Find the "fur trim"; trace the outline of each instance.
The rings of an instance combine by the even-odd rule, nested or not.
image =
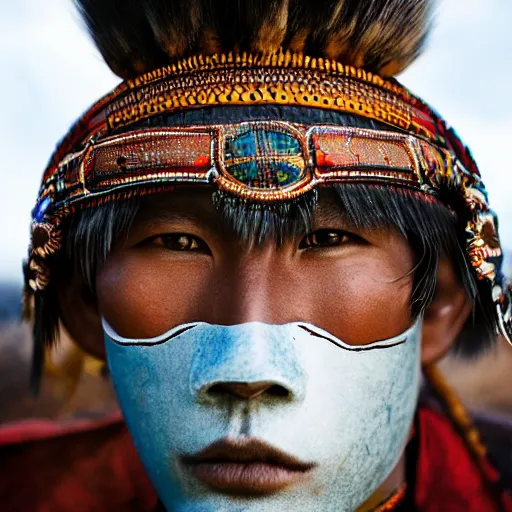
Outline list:
[[[116,74],[123,78],[132,78],[170,62],[196,53],[209,54],[232,51],[272,52],[280,47],[317,56],[330,58],[386,76],[395,75],[407,67],[420,53],[431,25],[431,13],[434,0],[188,0],[74,0],[95,42],[107,63]]]

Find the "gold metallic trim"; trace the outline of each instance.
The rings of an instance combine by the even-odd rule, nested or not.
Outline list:
[[[344,65],[336,60],[310,57],[301,53],[293,53],[289,51],[278,50],[274,53],[262,53],[256,54],[248,52],[240,53],[230,52],[226,54],[198,55],[192,56],[167,66],[147,73],[134,79],[127,80],[126,84],[127,88],[132,89],[178,75],[182,75],[198,71],[211,71],[217,69],[223,69],[265,67],[294,69],[298,68],[303,69],[317,70],[333,74],[357,79],[389,90],[397,94],[403,94],[403,88],[393,82],[384,80],[380,76],[352,66]]]
[[[344,75],[338,76],[324,73],[320,70],[267,68],[254,68],[214,69],[206,73],[197,72],[186,76],[177,75],[148,85],[142,85],[113,101],[108,108],[107,123],[112,130],[129,125],[155,115],[166,114],[186,109],[208,106],[233,105],[292,105],[318,108],[363,116],[380,121],[405,130],[413,129],[419,134],[432,140],[433,135],[424,127],[413,121],[413,110],[407,102],[389,90]]]
[[[308,142],[304,129],[299,125],[286,122],[274,121],[253,121],[220,126],[218,130],[218,137],[216,144],[217,167],[220,174],[215,182],[220,188],[247,200],[256,201],[271,202],[294,199],[312,189],[315,185],[311,171],[311,159]],[[224,148],[227,140],[243,132],[253,130],[264,130],[278,132],[294,138],[299,144],[302,154],[293,158],[283,156],[281,160],[292,160],[302,168],[304,174],[303,178],[289,185],[280,187],[276,189],[266,189],[249,187],[234,177],[228,170]],[[247,161],[255,158],[247,157]]]
[[[73,209],[89,207],[113,200],[172,190],[179,184],[209,184],[245,200],[270,203],[294,199],[316,187],[338,182],[364,182],[392,184],[435,194],[437,182],[429,179],[453,176],[457,172],[449,166],[456,161],[443,157],[442,150],[431,144],[404,133],[327,125],[316,125],[312,127],[280,121],[254,121],[229,125],[195,126],[138,130],[97,140],[90,140],[85,149],[66,158],[48,184],[43,197],[53,204],[53,213],[43,216],[44,224],[34,224],[34,235],[40,234],[44,243],[33,247],[30,264],[34,277],[28,281],[32,289],[41,291],[48,285],[50,277],[46,257],[58,251],[61,243],[60,226]],[[286,134],[283,153],[276,152],[269,145],[268,165],[281,162],[290,162],[300,171],[297,180],[283,187],[256,188],[240,181],[231,173],[224,154],[226,138],[242,136],[248,131]],[[240,160],[246,162],[260,157],[249,153]],[[120,156],[127,159],[125,168],[117,168]],[[474,258],[484,255],[475,242]],[[238,165],[240,158],[232,156],[230,165]],[[67,198],[59,204],[54,194]],[[354,148],[350,142],[360,138]],[[321,151],[324,161],[317,161]],[[269,144],[271,139],[262,138]],[[285,145],[292,140],[292,146]],[[53,227],[49,232],[46,226]]]
[[[326,109],[368,117],[406,130],[410,130],[431,140],[436,137],[429,128],[416,121],[415,108],[411,104],[411,97],[407,90],[395,82],[386,80],[369,72],[331,60],[280,51],[270,54],[234,53],[191,57],[124,83],[113,92],[106,107],[106,118],[108,126],[112,129],[130,125],[148,117],[203,106],[236,105],[293,105]]]
[[[293,199],[319,185],[344,181],[364,181],[387,182],[419,189],[425,186],[433,190],[435,186],[426,179],[431,175],[451,175],[439,150],[433,145],[409,135],[395,132],[327,125],[318,125],[308,128],[302,125],[279,121],[256,121],[225,125],[146,129],[108,137],[88,144],[84,151],[76,153],[65,161],[66,173],[56,188],[68,187],[68,204],[75,204],[85,199],[107,194],[119,188],[145,184],[214,183],[221,189],[251,201],[272,202]],[[244,131],[262,131],[283,133],[296,140],[300,148],[300,155],[262,156],[271,162],[287,161],[302,169],[303,177],[285,186],[265,188],[252,187],[239,181],[228,169],[224,147],[227,139]],[[330,164],[318,160],[320,154],[335,158]],[[352,145],[356,144],[365,154],[354,154]],[[237,161],[259,160],[257,156],[248,156]],[[331,146],[335,148],[336,153],[330,154]],[[404,151],[401,156],[396,150]]]

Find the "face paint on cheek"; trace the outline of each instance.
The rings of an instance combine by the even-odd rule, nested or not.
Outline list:
[[[350,346],[323,330],[309,324],[270,325],[259,323],[223,326],[201,323],[182,325],[157,338],[140,340],[121,338],[104,322],[107,357],[118,397],[136,446],[150,477],[167,509],[183,511],[245,511],[255,512],[305,509],[313,511],[353,511],[373,493],[395,467],[406,444],[415,410],[420,380],[420,319],[410,329],[400,336],[365,346]]]

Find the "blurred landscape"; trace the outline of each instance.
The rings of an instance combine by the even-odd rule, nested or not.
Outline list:
[[[21,288],[19,285],[12,284],[0,283],[0,323],[4,323],[19,317],[21,306],[20,300]]]
[[[32,394],[29,387],[32,350],[31,328],[20,321],[21,311],[21,285],[0,283],[0,423],[30,418],[57,418],[61,419],[102,417],[118,408],[114,393],[103,364],[87,356],[77,348],[63,331],[58,348],[53,355],[51,364],[47,364],[37,399]]]

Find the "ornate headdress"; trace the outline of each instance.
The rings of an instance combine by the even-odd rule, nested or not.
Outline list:
[[[428,199],[440,201],[464,221],[468,261],[488,296],[479,298],[494,305],[496,326],[509,341],[512,336],[512,296],[501,271],[502,255],[493,212],[489,209],[486,192],[474,160],[459,138],[432,109],[392,78],[416,57],[423,45],[429,23],[429,0],[385,0],[377,8],[372,0],[326,2],[261,0],[239,2],[219,1],[214,9],[208,0],[123,2],[98,0],[77,0],[94,38],[107,63],[125,81],[86,112],[59,145],[46,170],[33,216],[32,239],[26,273],[26,307],[36,305],[51,285],[54,258],[64,243],[66,220],[74,211],[137,195],[170,190],[184,184],[206,184],[248,203],[268,204],[296,200],[309,191],[325,185],[350,182],[389,185],[415,190]],[[163,126],[150,120],[203,107],[269,105],[318,109],[364,117],[375,122],[375,129],[277,120],[260,120],[200,125]]]

